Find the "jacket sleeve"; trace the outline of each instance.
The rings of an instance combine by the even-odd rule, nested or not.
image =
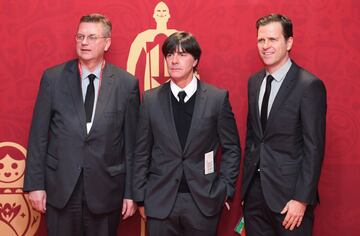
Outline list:
[[[136,143],[134,165],[133,190],[134,194],[134,200],[137,202],[143,202],[144,200],[145,191],[147,179],[147,175],[151,157],[151,151],[153,144],[153,137],[149,113],[148,100],[145,91],[143,98],[140,108],[140,112],[138,126],[136,132]]]
[[[236,122],[231,107],[229,100],[228,92],[226,92],[222,102],[220,112],[218,118],[218,122],[217,127],[221,145],[222,149],[222,154],[220,168],[220,177],[222,181],[226,184],[227,197],[232,198],[235,192],[235,183],[239,172],[241,155],[241,150],[239,137]]]
[[[324,153],[326,122],[326,110],[327,106],[326,101],[326,90],[322,81],[318,79],[313,81],[308,85],[301,102],[301,120],[303,140],[303,159],[301,168],[302,168],[297,180],[296,189],[294,199],[300,201],[311,204],[312,199],[316,199],[317,189]]]
[[[28,150],[27,154],[26,163],[24,183],[24,191],[27,192],[37,190],[45,190],[45,165],[48,142],[49,130],[51,119],[52,107],[51,109],[52,97],[52,88],[51,81],[46,72],[45,72],[42,77],[39,90],[34,108],[28,143]]]
[[[140,100],[138,79],[132,88],[129,98],[126,111],[125,122],[125,142],[126,164],[126,181],[124,197],[126,199],[133,199],[132,187],[133,169],[134,156],[135,146],[135,134],[134,130],[136,130],[138,119],[138,112]]]

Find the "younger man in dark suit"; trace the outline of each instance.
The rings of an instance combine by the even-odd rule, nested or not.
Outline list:
[[[104,60],[104,54],[109,49],[111,42],[111,23],[106,17],[99,14],[91,14],[82,17],[75,36],[78,59],[69,61],[49,69],[44,72],[35,106],[30,133],[24,187],[24,191],[29,191],[29,199],[32,207],[40,212],[46,213],[47,226],[49,235],[64,235],[68,236],[91,235],[117,235],[117,229],[121,213],[124,219],[134,214],[136,206],[132,199],[132,189],[131,185],[133,156],[135,136],[133,131],[136,127],[139,102],[138,82],[133,76]]]
[[[238,174],[241,153],[237,128],[228,97],[228,92],[205,83],[197,79],[194,74],[199,62],[201,53],[200,46],[191,34],[184,32],[178,32],[169,36],[164,43],[162,49],[170,76],[170,81],[157,88],[145,92],[141,106],[138,126],[134,166],[134,200],[140,202],[144,202],[145,210],[140,206],[140,213],[148,221],[148,229],[150,236],[215,236],[221,210],[227,198],[231,198],[235,191],[235,181]],[[221,145],[222,154],[219,170],[216,164],[216,155]]]
[[[275,13],[261,18],[256,22],[257,32],[257,43],[260,57],[266,67],[250,78],[248,85],[248,107],[247,130],[243,180],[242,185],[242,198],[244,202],[244,211],[246,234],[252,236],[312,235],[313,209],[318,199],[317,189],[324,152],[326,115],[326,92],[323,82],[315,76],[297,65],[291,60],[289,55],[293,42],[292,22],[286,17]]]

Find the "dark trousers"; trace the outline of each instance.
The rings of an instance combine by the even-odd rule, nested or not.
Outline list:
[[[196,205],[190,193],[178,193],[174,207],[169,216],[165,219],[159,219],[148,217],[147,225],[149,234],[149,236],[216,236],[217,227],[219,220],[220,214],[210,217],[208,217],[202,214]]]
[[[265,201],[261,186],[260,177],[257,172],[253,178],[252,183],[246,195],[244,203],[244,215],[246,235],[249,236],[308,236],[312,235],[313,221],[313,210],[314,210],[312,206],[308,206],[304,215],[301,225],[298,227],[295,226],[294,230],[291,231],[284,228],[282,224],[286,214],[283,215],[279,213],[273,212],[267,205]]]
[[[69,201],[63,209],[58,209],[47,204],[46,217],[48,236],[116,236],[121,214],[121,209],[105,214],[95,214],[90,211],[87,206],[84,191],[83,176],[81,175]]]

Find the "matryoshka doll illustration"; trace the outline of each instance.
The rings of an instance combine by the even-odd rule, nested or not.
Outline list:
[[[24,193],[22,189],[24,178],[25,163],[26,153],[26,149],[17,143],[9,142],[0,142],[0,229],[1,235],[14,236],[34,236],[40,224],[41,214],[33,210],[28,200],[28,195]]]

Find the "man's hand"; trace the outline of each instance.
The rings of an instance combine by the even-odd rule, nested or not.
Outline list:
[[[46,191],[44,190],[35,190],[37,191],[33,191],[29,192],[28,197],[28,198],[33,209],[41,213],[45,213],[46,211]]]
[[[306,208],[306,203],[294,200],[290,200],[286,205],[281,212],[281,214],[285,214],[286,212],[286,215],[282,224],[285,228],[286,229],[292,230],[296,227],[299,227],[302,221]]]
[[[139,209],[139,212],[142,219],[146,222],[147,218],[145,212],[144,206],[141,206],[137,209]]]
[[[136,211],[137,206],[135,202],[133,200],[129,199],[123,199],[123,205],[122,210],[123,220],[124,220],[133,215]]]

